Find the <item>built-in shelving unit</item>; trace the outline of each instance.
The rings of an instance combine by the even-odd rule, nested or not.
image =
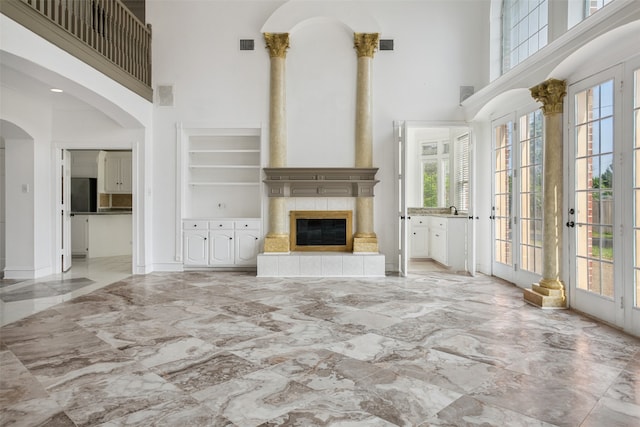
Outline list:
[[[260,129],[216,128],[207,129],[200,128],[196,129],[188,129],[184,144],[184,209],[182,218],[260,217],[261,203],[261,149]]]
[[[180,171],[181,183],[177,191],[180,202],[180,211],[176,218],[180,221],[188,219],[207,220],[237,218],[253,218],[260,221],[262,208],[261,155],[261,128],[228,128],[189,126],[178,124],[178,149],[177,154]],[[176,246],[176,258],[180,259],[183,255],[182,248]],[[177,235],[176,242],[184,240]],[[177,230],[183,229],[178,223]]]

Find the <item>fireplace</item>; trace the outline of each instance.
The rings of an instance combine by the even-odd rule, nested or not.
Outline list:
[[[326,251],[351,252],[353,243],[352,234],[352,211],[290,211],[290,245],[291,251]]]

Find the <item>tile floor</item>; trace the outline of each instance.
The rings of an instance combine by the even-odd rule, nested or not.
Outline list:
[[[640,426],[640,340],[570,311],[543,311],[525,304],[520,289],[490,277],[458,275],[435,268],[414,269],[408,278],[345,279],[257,278],[251,273],[214,272],[162,273],[130,277],[27,316],[0,329],[0,425],[23,426],[522,426]]]

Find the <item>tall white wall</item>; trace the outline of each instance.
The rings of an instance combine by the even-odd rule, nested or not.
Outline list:
[[[406,1],[372,2],[299,2],[297,9],[282,7],[280,14],[291,10],[290,46],[286,62],[288,149],[288,166],[352,166],[354,161],[356,64],[352,30],[338,19],[342,9],[345,16],[356,12],[369,17],[360,22],[376,22],[382,37],[394,40],[394,51],[378,51],[373,58],[373,90],[374,116],[373,165],[380,168],[375,194],[374,229],[378,236],[381,252],[387,255],[388,262],[394,262],[396,225],[393,120],[463,121],[459,98],[459,86],[483,87],[488,81],[488,1],[441,0],[424,2]],[[175,106],[154,108],[154,185],[164,190],[154,195],[154,262],[159,264],[175,263],[176,192],[176,122],[217,126],[267,126],[269,110],[269,59],[260,29],[285,1],[234,1],[156,0],[147,4],[147,18],[153,27],[154,84],[173,85]],[[239,51],[240,38],[255,39],[256,51]],[[303,13],[305,7],[313,8],[319,15],[311,18]],[[265,134],[263,164],[268,156]]]

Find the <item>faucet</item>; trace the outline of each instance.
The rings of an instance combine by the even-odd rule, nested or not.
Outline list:
[[[458,215],[458,211],[456,207],[452,205],[448,208],[453,212],[453,215]]]

